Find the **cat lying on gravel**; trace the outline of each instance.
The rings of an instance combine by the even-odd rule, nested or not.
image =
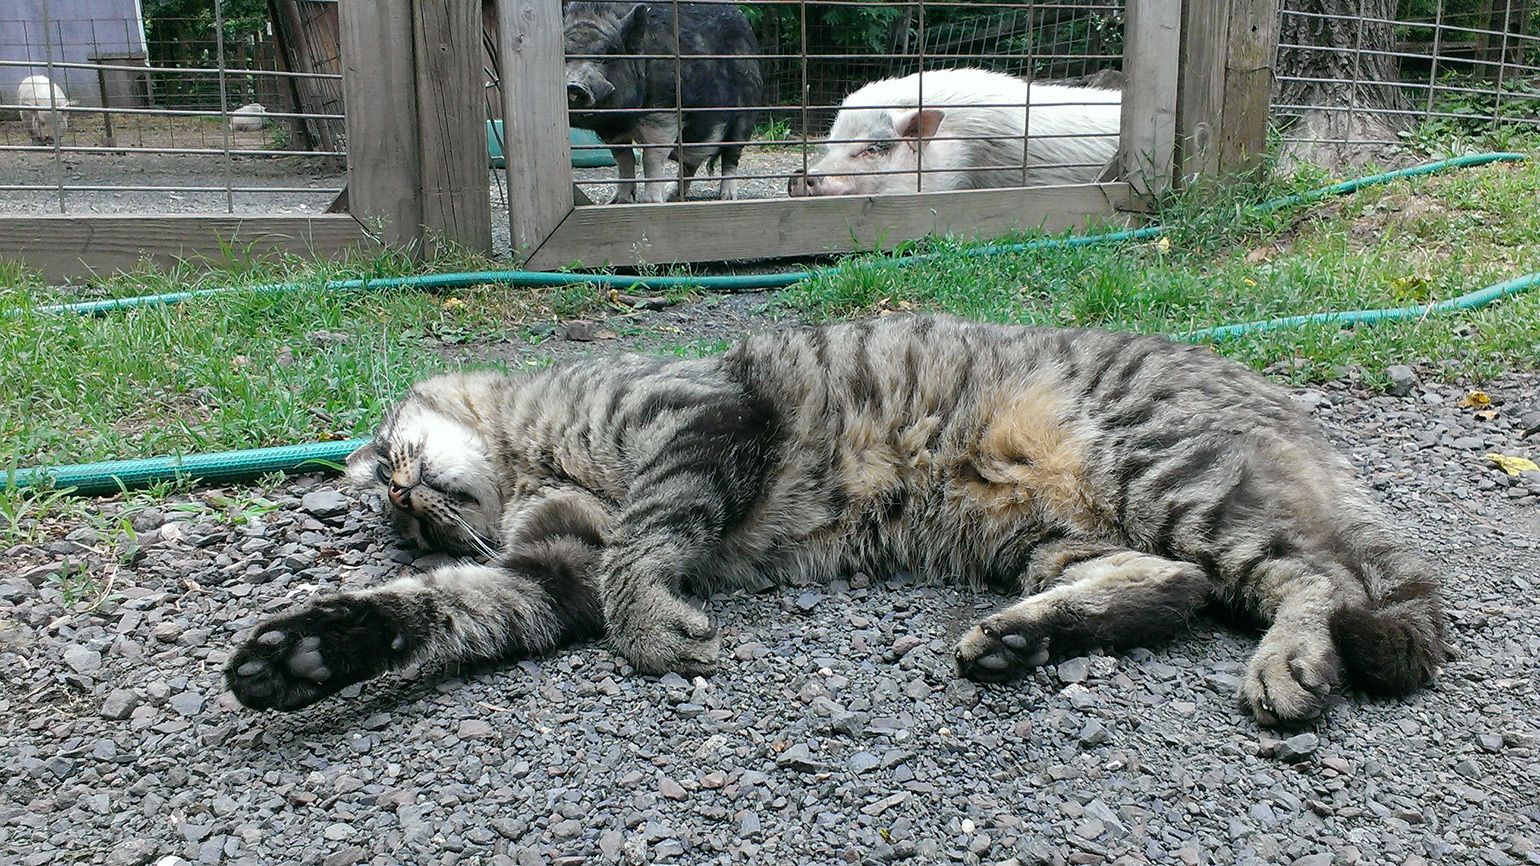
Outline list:
[[[1023,599],[978,622],[955,646],[960,673],[979,680],[1011,679],[1055,655],[1152,643],[1178,630],[1209,600],[1268,624],[1240,687],[1242,701],[1263,724],[1293,723],[1317,715],[1344,671],[1353,685],[1378,693],[1405,693],[1429,683],[1448,654],[1435,579],[1352,480],[1350,468],[1282,389],[1204,348],[1115,333],[985,325],[944,317],[898,316],[749,337],[720,357],[692,360],[626,356],[581,361],[526,375],[454,374],[422,381],[388,414],[371,443],[349,457],[350,477],[385,490],[397,529],[422,546],[492,557],[361,591],[322,596],[261,624],[228,663],[228,685],[247,707],[293,710],[409,662],[507,660],[602,636],[640,672],[706,673],[716,666],[720,641],[712,622],[682,594],[775,577],[900,570],[1025,593]]]

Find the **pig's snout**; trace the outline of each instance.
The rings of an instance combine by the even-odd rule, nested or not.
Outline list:
[[[788,181],[788,197],[799,197],[842,195],[850,192],[849,184],[838,177],[813,173],[800,172],[793,175]]]
[[[575,108],[591,108],[595,101],[592,92],[586,87],[576,82],[567,84],[566,88],[568,105]]]

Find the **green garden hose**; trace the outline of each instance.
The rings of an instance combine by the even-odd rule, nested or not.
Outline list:
[[[321,284],[322,291],[354,291],[402,288],[458,288],[476,285],[506,285],[537,288],[550,288],[583,285],[622,290],[654,290],[690,287],[723,292],[779,289],[809,279],[830,268],[761,274],[705,276],[637,276],[519,271],[489,271],[343,280]],[[1264,213],[1405,178],[1451,169],[1527,159],[1522,153],[1499,152],[1459,157],[1360,178],[1265,202],[1252,208],[1253,212]],[[1158,238],[1167,228],[1153,226],[1114,232],[983,246],[967,250],[966,256],[987,256]],[[139,307],[168,305],[233,291],[227,287],[55,305],[36,308],[39,313],[98,314]],[[911,266],[934,260],[938,254],[930,253],[881,260],[892,266]],[[306,287],[304,283],[280,283],[255,286],[248,291],[282,293],[298,291]]]
[[[85,495],[108,493],[179,477],[195,478],[207,482],[236,482],[268,473],[321,470],[339,463],[368,440],[356,439],[196,455],[125,460],[15,470],[7,480],[18,487],[47,483]],[[621,289],[657,289],[686,286],[728,291],[782,288],[817,275],[817,270],[757,275],[690,277],[642,277],[514,271],[491,271],[330,282],[324,290],[366,290],[405,287],[446,288],[492,284],[534,287],[557,287],[582,284]],[[1475,309],[1540,286],[1540,272],[1511,279],[1458,297],[1435,303],[1398,308],[1322,313],[1219,326],[1171,335],[1173,339],[1188,341],[1231,339],[1250,333],[1316,323],[1354,324],[1419,318],[1455,311]],[[1519,153],[1491,153],[1461,157],[1369,176],[1265,202],[1252,208],[1253,212],[1264,213],[1409,177],[1455,168],[1527,159]],[[1101,234],[978,247],[968,251],[968,255],[998,255],[1037,249],[1073,247],[1159,237],[1166,229],[1159,226]],[[211,289],[42,307],[39,312],[96,314],[142,306],[174,304],[188,299],[226,293],[231,289]],[[931,260],[935,253],[891,259],[893,265],[904,266]],[[303,286],[290,283],[257,287],[259,291],[291,292]]]

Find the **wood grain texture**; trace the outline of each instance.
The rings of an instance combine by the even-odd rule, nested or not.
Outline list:
[[[538,270],[574,265],[590,267],[770,258],[868,250],[934,234],[986,239],[1017,230],[1042,229],[1053,232],[1081,228],[1095,221],[1124,224],[1128,217],[1117,212],[1137,208],[1137,198],[1127,183],[874,196],[612,205],[576,208],[526,264]]]
[[[1127,5],[1125,25],[1124,87],[1120,136],[1121,175],[1139,194],[1158,195],[1171,185],[1175,163],[1176,107],[1178,88],[1178,62],[1180,53],[1182,0],[1140,0]]]
[[[1177,152],[1176,179],[1185,186],[1199,177],[1216,174],[1218,167],[1217,139],[1222,122],[1225,59],[1229,25],[1229,0],[1183,0],[1176,126]]]
[[[518,257],[539,248],[573,210],[577,190],[573,183],[563,71],[563,38],[560,0],[500,0],[498,32],[505,125],[507,191],[513,252]]]
[[[417,248],[424,216],[420,190],[421,164],[418,142],[416,79],[413,49],[412,0],[341,0],[339,9],[348,133],[347,161],[350,212],[380,231],[383,240],[393,246]]]
[[[1278,36],[1278,0],[1183,0],[1180,72],[1177,100],[1177,181],[1188,186],[1203,177],[1217,178],[1258,168],[1265,149],[1269,106],[1274,80],[1272,69]]]
[[[103,216],[75,215],[0,217],[0,258],[16,259],[36,270],[50,283],[60,283],[132,268],[146,259],[164,267],[182,259],[207,260],[211,267],[224,263],[223,244],[239,253],[244,260],[284,252],[324,258],[349,249],[373,250],[378,244],[354,217],[344,214],[303,217],[234,217],[189,214],[179,215]]]
[[[1271,98],[1275,83],[1274,68],[1279,22],[1279,0],[1231,0],[1228,55],[1226,59],[1223,126],[1218,142],[1218,161],[1223,171],[1249,171],[1260,167],[1265,148]]]
[[[490,198],[484,86],[481,0],[415,0],[413,17],[416,93],[425,254],[432,257],[440,239],[474,253],[491,253]],[[389,102],[380,108],[391,109]]]

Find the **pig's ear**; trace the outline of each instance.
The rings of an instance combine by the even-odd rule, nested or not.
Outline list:
[[[647,3],[638,3],[629,10],[619,23],[619,46],[623,54],[637,54],[641,52],[643,40],[645,36],[650,8]]]
[[[944,116],[943,110],[931,108],[915,111],[899,118],[895,125],[899,137],[908,141],[911,147],[917,148],[920,141],[934,136]]]

